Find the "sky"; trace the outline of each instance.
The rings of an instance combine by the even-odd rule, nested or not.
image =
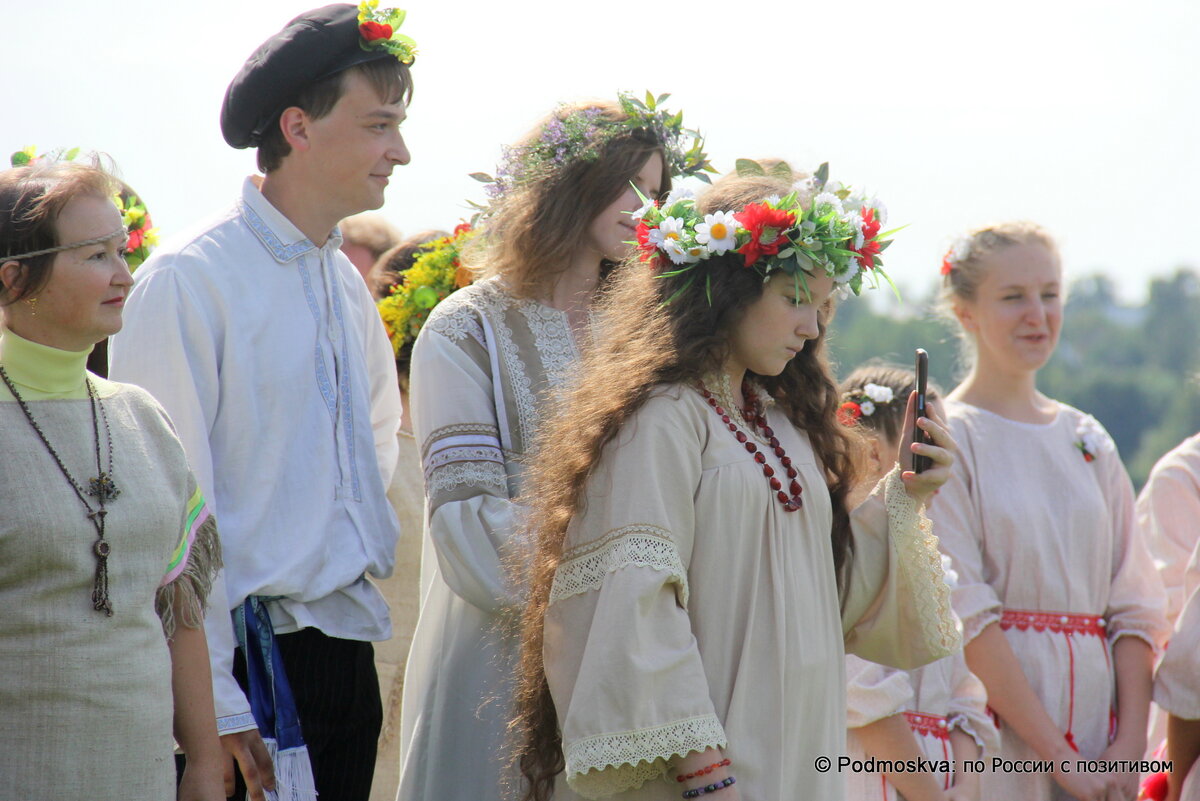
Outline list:
[[[410,0],[404,29],[419,44],[414,97],[404,129],[413,162],[394,173],[382,214],[404,232],[450,227],[471,214],[466,199],[483,200],[482,187],[467,174],[493,171],[499,152],[562,100],[615,96],[619,90],[669,92],[668,108],[683,109],[685,125],[702,130],[714,165],[729,171],[738,157],[778,157],[810,169],[827,160],[833,177],[877,195],[889,206],[889,225],[907,224],[886,254],[885,267],[910,299],[930,291],[948,243],[971,226],[1004,219],[1029,218],[1046,226],[1059,241],[1068,280],[1099,271],[1110,276],[1126,302],[1142,301],[1151,278],[1200,261],[1200,4],[1192,0],[1006,0],[833,0],[642,2]],[[138,0],[62,0],[53,4],[6,3],[0,33],[5,62],[0,88],[0,158],[27,145],[95,149],[111,155],[125,180],[142,194],[163,236],[180,233],[231,204],[254,165],[253,151],[233,151],[219,136],[218,114],[225,87],[255,47],[310,5],[311,0],[207,0],[203,3]]]

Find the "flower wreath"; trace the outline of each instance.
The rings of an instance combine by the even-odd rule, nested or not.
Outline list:
[[[122,216],[122,221],[128,233],[124,254],[127,265],[131,273],[144,263],[158,243],[158,229],[153,226],[153,222],[145,205],[138,195],[125,183],[120,181],[122,189],[113,195],[112,199]],[[39,156],[35,146],[29,146],[11,155],[10,162],[14,168],[29,165],[45,159],[68,161],[72,161],[81,153],[78,147]]]
[[[451,235],[423,244],[411,268],[403,272],[388,296],[378,301],[377,305],[392,345],[395,357],[399,358],[404,347],[414,341],[432,309],[454,291],[471,283],[470,275],[461,265],[460,256],[463,246],[478,233],[467,224],[460,224]]]
[[[863,387],[850,389],[842,394],[843,401],[839,407],[837,414],[838,421],[845,425],[850,426],[855,425],[860,418],[872,416],[879,407],[889,405],[895,398],[894,391],[890,387],[873,383],[867,383]]]
[[[592,107],[567,110],[562,106],[542,128],[537,140],[527,145],[505,148],[495,176],[479,172],[470,176],[487,185],[485,189],[493,205],[510,191],[552,178],[567,165],[580,161],[592,161],[599,157],[608,142],[620,135],[641,129],[650,130],[662,145],[669,171],[674,178],[693,176],[709,183],[708,173],[716,173],[703,149],[703,138],[698,131],[683,127],[683,112],[670,113],[660,105],[670,97],[669,93],[656,96],[647,91],[644,101],[623,91],[617,98],[626,118],[619,121],[609,120],[600,108]]]
[[[359,4],[358,15],[359,29],[361,37],[360,46],[364,51],[383,50],[393,55],[402,63],[406,65],[412,64],[417,54],[416,43],[412,38],[398,32],[406,17],[406,11],[389,7],[379,10],[379,0],[364,0]]]
[[[636,238],[643,259],[664,276],[680,275],[715,256],[731,252],[743,255],[743,267],[756,269],[765,279],[778,270],[796,277],[798,292],[805,273],[812,274],[820,268],[844,289],[858,296],[865,281],[874,289],[881,278],[896,289],[882,268],[881,252],[892,243],[886,238],[900,229],[879,233],[887,218],[883,204],[828,181],[828,163],[822,164],[812,177],[797,182],[789,194],[745,206],[742,210],[701,214],[689,192],[672,193],[661,205],[642,196],[645,205],[632,216],[637,223]],[[755,161],[738,160],[738,174],[767,175],[767,171]],[[771,169],[772,175],[792,175],[790,167],[782,162]],[[668,303],[692,285],[694,274]],[[803,201],[815,195],[806,208]],[[676,269],[664,271],[669,264]]]

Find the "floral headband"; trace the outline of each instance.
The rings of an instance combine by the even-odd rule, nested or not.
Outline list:
[[[943,258],[940,274],[948,277],[961,262],[969,258],[972,242],[971,238],[967,237],[961,237],[954,242]]]
[[[844,425],[851,426],[857,423],[860,418],[873,416],[879,407],[892,403],[895,398],[894,391],[890,387],[873,383],[867,383],[861,388],[850,389],[842,394],[843,401],[839,407],[837,414],[838,420]]]
[[[149,256],[158,243],[158,229],[154,227],[148,211],[139,196],[126,185],[122,184],[122,190],[114,194],[112,199],[122,216],[122,221],[128,236],[124,253],[126,262],[130,272],[135,271]],[[56,153],[39,156],[35,146],[29,146],[11,155],[10,162],[13,167],[26,166],[47,158],[62,161],[73,161],[81,152],[78,147]]]
[[[676,269],[660,273],[669,277],[689,271],[713,256],[734,252],[743,256],[743,267],[756,269],[765,279],[778,270],[794,276],[803,284],[803,275],[821,270],[843,288],[858,296],[865,280],[871,288],[878,287],[880,277],[896,289],[882,269],[881,252],[891,244],[886,237],[900,229],[879,233],[886,220],[886,208],[876,199],[868,199],[828,180],[828,164],[822,164],[813,177],[797,182],[789,194],[745,206],[742,210],[701,214],[689,192],[672,193],[661,205],[649,200],[635,215],[637,244],[644,260],[661,272],[670,264]],[[767,171],[755,161],[738,160],[738,174],[767,175]],[[771,169],[773,175],[791,175],[790,167],[782,163]],[[694,274],[676,295],[686,290],[696,278]],[[802,199],[815,195],[806,209]]]
[[[470,275],[461,265],[460,256],[463,246],[478,233],[467,224],[461,224],[455,228],[452,235],[423,244],[411,268],[403,272],[388,296],[380,300],[377,305],[392,345],[395,357],[399,357],[405,345],[414,341],[432,309],[454,291],[471,283]]]
[[[406,11],[393,8],[378,9],[379,0],[364,0],[359,5],[358,18],[361,40],[359,44],[364,51],[383,50],[393,55],[402,63],[406,65],[412,64],[417,54],[416,43],[412,38],[398,32],[406,16]]]
[[[618,99],[625,118],[618,121],[608,119],[601,108],[589,107],[556,114],[543,127],[537,140],[529,144],[505,149],[495,177],[484,173],[472,173],[471,177],[487,185],[486,191],[493,204],[510,191],[537,182],[553,178],[563,168],[578,161],[592,161],[598,158],[609,141],[623,134],[642,129],[651,131],[663,147],[668,169],[674,178],[693,176],[709,183],[706,173],[716,173],[703,149],[703,137],[697,131],[683,127],[683,112],[670,113],[660,105],[670,97],[667,93],[655,97],[647,91],[644,102],[629,93],[621,93]]]

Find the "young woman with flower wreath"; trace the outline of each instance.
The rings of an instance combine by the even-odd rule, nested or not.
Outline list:
[[[508,773],[504,749],[517,641],[500,624],[518,613],[525,593],[505,576],[504,562],[519,558],[524,543],[517,531],[524,471],[539,458],[533,450],[533,433],[544,417],[544,404],[562,390],[588,340],[589,310],[607,269],[625,256],[635,231],[629,215],[640,206],[637,191],[656,197],[670,188],[671,178],[707,168],[696,138],[650,97],[646,103],[624,96],[619,100],[561,105],[508,153],[492,185],[492,203],[486,211],[472,259],[483,279],[438,303],[421,328],[410,360],[413,421],[425,476],[426,515],[421,610],[406,671],[401,726],[400,801],[483,801],[501,798]]]
[[[946,399],[947,416],[961,451],[961,464],[930,510],[946,553],[951,556],[960,582],[954,593],[955,608],[964,623],[966,661],[988,689],[989,705],[999,719],[1002,758],[1039,760],[1142,759],[1145,749],[1153,654],[1165,641],[1164,593],[1135,521],[1133,488],[1109,435],[1094,418],[1037,391],[1037,372],[1053,354],[1062,323],[1062,270],[1056,244],[1042,228],[1030,223],[1007,223],[979,228],[955,244],[943,261],[943,304],[960,328],[972,356],[969,375]],[[1134,798],[1138,773],[1094,773],[1057,770],[1053,773],[988,772],[982,777],[983,798],[1090,799]]]
[[[860,442],[836,420],[838,397],[823,345],[836,287],[858,289],[878,282],[882,207],[808,179],[796,182],[786,166],[723,179],[702,198],[649,205],[639,213],[643,260],[620,270],[604,300],[603,336],[582,362],[578,381],[544,431],[525,489],[537,551],[523,626],[517,759],[530,787],[527,799],[667,799],[715,794],[722,799],[844,798],[843,777],[822,761],[842,754],[845,738],[844,649],[896,666],[913,667],[951,653],[958,643],[935,542],[918,508],[948,476],[955,446],[935,419],[920,423],[939,443],[915,448],[936,463],[922,476],[896,467],[854,511],[847,504]]]
[[[934,764],[947,761],[951,771],[924,771],[880,774],[854,771],[846,777],[848,801],[981,801],[978,773],[963,769],[963,759],[989,759],[998,752],[998,734],[986,711],[986,690],[969,669],[961,651],[909,672],[890,668],[850,655],[846,656],[848,727],[846,754],[852,759],[910,760],[924,758]],[[841,383],[841,420],[865,436],[870,466],[860,487],[862,496],[890,469],[901,440],[905,400],[916,387],[916,377],[911,369],[883,363],[868,363],[853,370]],[[930,385],[927,394],[928,403],[940,409],[939,393]],[[947,571],[947,582],[954,587],[953,572]]]

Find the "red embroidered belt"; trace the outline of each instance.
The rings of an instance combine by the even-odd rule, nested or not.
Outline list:
[[[1054,633],[1091,635],[1103,638],[1107,637],[1106,622],[1102,616],[1056,612],[1004,609],[999,626],[1006,631],[1014,627],[1021,631],[1032,629],[1038,632],[1050,631]]]
[[[908,721],[911,729],[914,733],[924,736],[932,736],[941,740],[949,740],[949,731],[946,717],[909,711],[903,712]]]

